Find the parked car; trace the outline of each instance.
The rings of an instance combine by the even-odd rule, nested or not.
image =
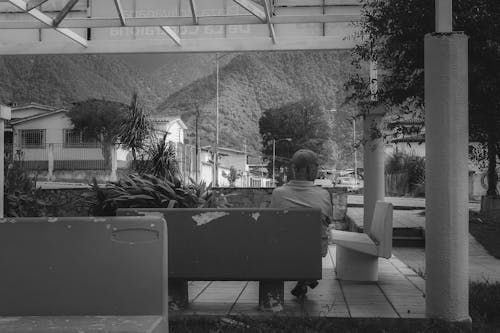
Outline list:
[[[358,191],[359,190],[363,188],[364,186],[363,180],[357,179],[357,181],[354,177],[350,176],[340,176],[342,177],[337,177],[335,183],[335,187],[338,187],[347,188],[347,191],[352,192]]]

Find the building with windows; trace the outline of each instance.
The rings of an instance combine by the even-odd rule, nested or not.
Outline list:
[[[69,110],[35,103],[11,107],[11,119],[8,123],[5,132],[6,153],[9,157],[22,160],[27,168],[48,172],[47,178],[52,178],[53,171],[96,170],[105,170],[106,166],[100,142],[94,138],[73,130],[73,125],[67,114]],[[183,121],[178,117],[152,118],[156,139],[161,140],[165,137],[166,141],[174,143],[179,158],[184,162],[187,155],[184,145],[184,132],[187,128]],[[128,150],[117,147],[111,149],[112,159],[116,159],[115,168],[126,167],[131,157]]]
[[[11,111],[12,117],[6,130],[6,151],[10,153],[12,157],[22,159],[27,167],[48,170],[49,159],[53,159],[53,169],[104,169],[104,162],[100,145],[94,138],[86,137],[81,133],[73,131],[73,126],[67,115],[68,110],[34,103],[12,107]]]

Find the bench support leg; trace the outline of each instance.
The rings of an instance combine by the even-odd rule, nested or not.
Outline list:
[[[284,300],[284,281],[270,280],[266,280],[262,281],[259,281],[259,307],[262,311],[266,311],[277,312],[283,310]]]
[[[356,251],[337,245],[336,252],[336,276],[338,280],[361,281],[378,281],[378,257],[376,256],[370,255]]]
[[[188,298],[188,281],[179,279],[169,279],[168,283],[169,295],[169,309],[174,310],[183,309],[187,307],[189,301]]]

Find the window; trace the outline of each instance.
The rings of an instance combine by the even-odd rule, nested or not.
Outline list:
[[[22,147],[25,148],[45,148],[45,139],[46,133],[45,129],[31,129],[27,130],[20,130]]]
[[[64,129],[64,148],[94,148],[98,147],[98,143],[96,139],[89,136],[81,132],[70,129]]]

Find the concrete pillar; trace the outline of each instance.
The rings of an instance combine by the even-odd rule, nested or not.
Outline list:
[[[468,286],[469,282],[468,265],[468,133],[468,37],[461,33],[434,33],[425,35],[425,116],[426,138],[426,311],[427,317],[438,318],[454,322],[470,321],[468,310]]]
[[[110,181],[117,181],[117,150],[115,145],[113,145],[110,147],[111,159],[111,168]]]
[[[5,146],[4,137],[4,129],[5,121],[11,119],[11,108],[3,105],[1,105],[0,108],[0,174],[0,218],[4,218],[4,176],[5,178],[4,169]]]
[[[54,145],[53,143],[49,143],[48,146],[48,152],[47,150],[48,156],[48,166],[47,181],[52,181],[54,178],[53,174],[54,168]]]
[[[379,107],[366,115],[363,122],[364,150],[363,164],[364,170],[364,211],[363,226],[364,232],[368,233],[370,229],[371,223],[376,201],[385,199],[385,189],[384,168],[385,158],[383,138],[380,137],[380,133],[377,133],[384,113],[383,107]]]

